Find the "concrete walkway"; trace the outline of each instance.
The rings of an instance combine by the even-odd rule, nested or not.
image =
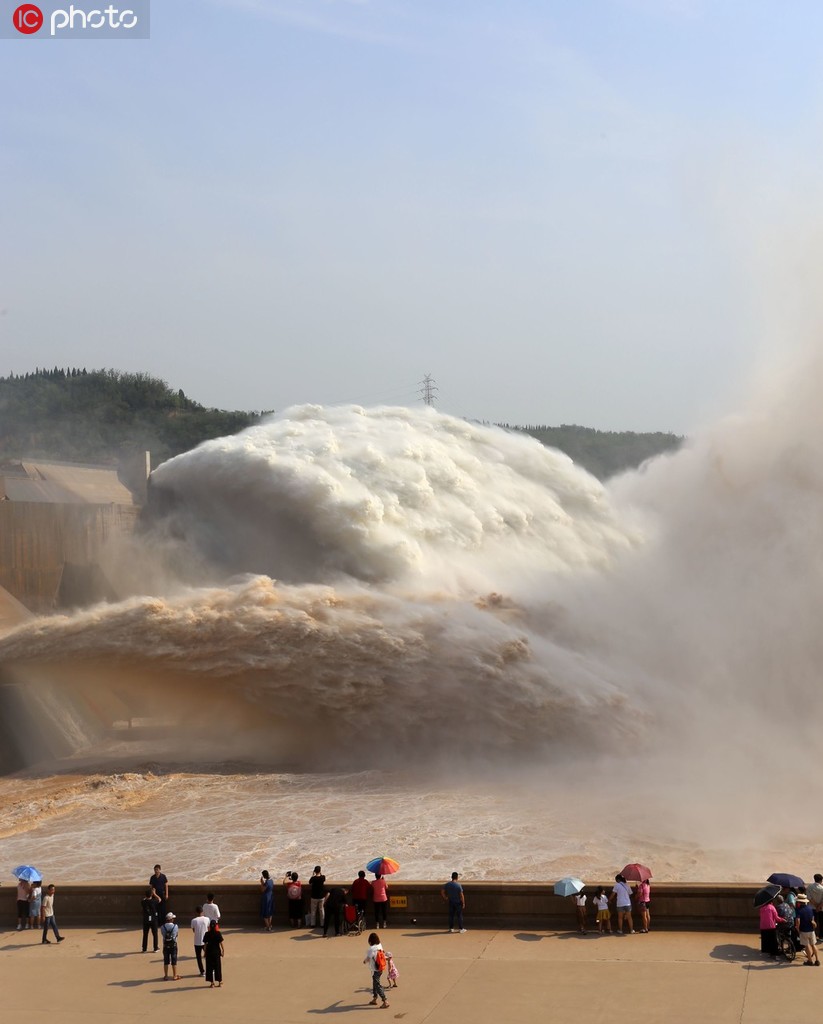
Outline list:
[[[576,1024],[629,1021],[674,1024],[770,1024],[785,1017],[788,1006],[813,1009],[823,992],[823,969],[803,968],[801,956],[792,964],[765,962],[757,950],[759,934],[664,932],[620,937],[551,932],[467,931],[464,935],[410,928],[384,929],[380,934],[386,948],[395,954],[400,972],[398,989],[390,991],[390,1009],[367,1006],[371,979],[362,961],[366,947],[365,936],[322,939],[311,931],[265,933],[225,928],[224,988],[211,990],[198,977],[188,922],[182,922],[180,982],[162,982],[162,956],[140,952],[140,931],[63,928],[65,943],[41,946],[39,932],[0,933],[0,983],[3,1024],[115,1024],[167,1019],[176,1022],[316,1022],[320,1016],[340,1014],[350,1024],[363,1020],[401,1020],[406,1024],[570,1022]]]

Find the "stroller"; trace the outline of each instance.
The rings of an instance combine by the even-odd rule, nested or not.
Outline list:
[[[343,906],[343,933],[347,935],[360,935],[365,929],[366,925],[364,912],[349,903]]]

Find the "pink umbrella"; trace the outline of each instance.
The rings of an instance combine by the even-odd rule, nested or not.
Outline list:
[[[629,863],[620,872],[627,881],[644,882],[652,879],[652,871],[647,867],[638,863]]]

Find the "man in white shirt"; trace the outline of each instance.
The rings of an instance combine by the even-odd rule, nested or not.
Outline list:
[[[210,922],[210,918],[203,913],[203,908],[199,906],[196,909],[197,916],[192,919],[191,926],[194,937],[194,948],[199,971],[201,978],[205,974],[202,956],[203,950],[203,937],[209,928]]]
[[[219,924],[221,914],[218,906],[214,901],[214,897],[213,893],[208,893],[206,901],[202,908],[202,912],[210,921],[213,920]]]
[[[49,928],[51,927],[58,943],[63,941],[65,937],[60,936],[56,921],[54,914],[54,907],[55,887],[52,883],[47,888],[42,901],[43,922],[42,943],[49,945],[50,941],[47,936]]]
[[[814,882],[810,884],[806,887],[806,893],[810,903],[815,913],[818,936],[823,935],[823,875],[816,873],[814,876]]]

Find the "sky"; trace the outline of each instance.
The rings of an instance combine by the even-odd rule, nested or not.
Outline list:
[[[758,358],[795,341],[803,246],[821,204],[816,178],[823,121],[823,4],[700,0],[153,0],[150,40],[0,40],[0,354],[0,375],[57,365],[148,372],[210,407],[280,411],[299,403],[417,404],[424,375],[434,377],[440,410],[475,419],[516,424],[576,423],[606,429],[691,431],[731,408]]]

